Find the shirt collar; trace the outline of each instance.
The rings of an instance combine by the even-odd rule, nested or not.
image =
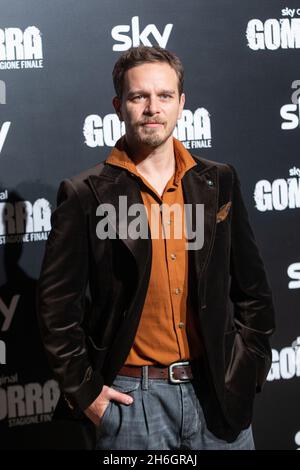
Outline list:
[[[138,171],[137,167],[128,155],[126,151],[126,143],[123,135],[118,141],[105,161],[105,163],[123,168],[137,176],[141,178],[141,174]],[[177,186],[184,175],[189,169],[197,165],[197,164],[191,155],[188,151],[180,141],[173,137],[173,141],[174,151],[176,163],[176,168],[174,178],[174,184]]]

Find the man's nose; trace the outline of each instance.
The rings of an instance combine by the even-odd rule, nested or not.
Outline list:
[[[149,115],[153,115],[159,112],[159,103],[157,98],[155,97],[148,97],[147,103],[145,108],[144,113]]]

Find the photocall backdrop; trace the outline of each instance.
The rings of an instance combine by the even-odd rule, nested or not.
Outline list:
[[[111,74],[114,63],[123,51],[140,44],[168,48],[181,58],[185,68],[186,107],[174,134],[195,154],[217,161],[232,163],[239,172],[244,197],[273,291],[277,315],[277,331],[272,339],[273,363],[263,393],[257,395],[253,425],[257,449],[296,449],[300,447],[299,381],[300,371],[300,319],[299,315],[300,273],[299,240],[300,176],[299,146],[300,127],[300,81],[299,60],[300,38],[300,2],[248,0],[187,0],[180,2],[169,0],[91,0],[84,2],[73,0],[0,0],[0,336],[0,446],[14,448],[44,448],[63,447],[67,439],[70,446],[80,446],[80,436],[77,429],[51,423],[52,413],[59,396],[58,386],[49,369],[39,336],[36,317],[35,292],[46,240],[50,230],[50,215],[56,204],[56,192],[61,181],[105,159],[116,141],[124,131],[112,107],[111,99],[114,95]]]

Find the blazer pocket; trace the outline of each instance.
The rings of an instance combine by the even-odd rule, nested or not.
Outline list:
[[[227,371],[231,357],[236,335],[238,330],[234,327],[232,330],[225,332],[224,337],[224,356],[225,372]]]
[[[228,202],[220,207],[217,213],[216,218],[216,222],[219,223],[224,221],[227,217],[229,213],[232,203],[233,202],[229,201]]]
[[[230,354],[229,363],[225,372],[225,382],[226,388],[230,390],[234,394],[250,400],[254,397],[256,390],[257,372],[256,361],[251,352],[247,348],[247,347],[238,331],[234,337],[231,353]]]

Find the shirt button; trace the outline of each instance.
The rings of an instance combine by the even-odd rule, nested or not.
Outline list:
[[[176,288],[175,290],[175,294],[178,295],[181,291],[181,289],[180,288]]]
[[[176,254],[172,253],[171,254],[170,256],[172,260],[175,260],[176,258]]]
[[[169,225],[171,225],[171,220],[169,218],[167,221],[168,226]]]
[[[182,322],[179,323],[179,328],[184,328],[184,323]]]

